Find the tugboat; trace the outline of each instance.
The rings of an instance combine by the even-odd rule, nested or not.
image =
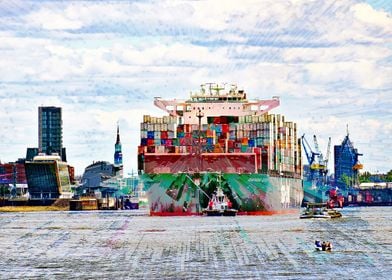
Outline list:
[[[342,214],[338,211],[334,209],[331,209],[327,208],[328,203],[307,203],[306,209],[305,210],[300,216],[301,219],[314,218],[325,218],[329,219],[330,218],[338,218],[342,216]]]
[[[236,216],[238,210],[231,208],[232,207],[232,203],[231,202],[223,192],[222,187],[218,187],[216,192],[209,201],[208,206],[207,208],[203,210],[203,213],[207,215],[208,216]]]

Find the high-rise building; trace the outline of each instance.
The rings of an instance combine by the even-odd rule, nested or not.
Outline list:
[[[38,107],[39,117],[39,132],[38,136],[39,140],[39,152],[49,155],[53,153],[58,153],[61,157],[63,161],[66,161],[65,154],[65,147],[63,150],[62,135],[62,111],[60,107],[55,107],[52,106],[48,107]]]
[[[118,167],[122,166],[123,165],[122,160],[122,149],[120,140],[119,127],[117,124],[117,137],[115,145],[114,161],[114,165]]]

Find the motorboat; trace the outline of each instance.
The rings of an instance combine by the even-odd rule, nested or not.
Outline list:
[[[318,251],[332,251],[332,246],[331,242],[325,242],[325,241],[321,243],[321,241],[317,240],[315,242],[315,250]]]
[[[316,218],[324,218],[328,219],[333,218],[337,218],[342,217],[342,215],[339,211],[327,207],[327,203],[307,203],[307,205],[304,211],[300,216],[301,219]]]

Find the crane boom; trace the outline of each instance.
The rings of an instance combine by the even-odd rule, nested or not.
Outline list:
[[[329,137],[328,142],[326,156],[325,161],[325,165],[327,169],[330,153],[331,141],[331,137]]]
[[[319,155],[319,153],[313,152],[310,146],[305,137],[305,134],[303,134],[301,138],[305,153],[308,160],[309,165],[312,169],[314,166],[315,156],[318,155]]]
[[[318,152],[318,162],[319,164],[323,164],[323,156],[319,149],[319,147],[316,135],[313,135],[315,150],[317,154]]]

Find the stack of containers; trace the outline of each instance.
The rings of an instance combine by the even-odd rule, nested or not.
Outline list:
[[[139,151],[146,153],[173,153],[177,152],[178,141],[176,140],[177,136],[177,121],[175,117],[169,116],[165,116],[161,118],[157,117],[152,117],[148,115],[144,115],[143,120],[140,131],[141,142],[139,147]]]
[[[203,124],[200,131],[201,145],[203,152],[214,153],[255,153],[257,158],[257,166],[261,171],[266,172],[270,170],[281,173],[283,172],[301,174],[301,148],[300,141],[297,137],[297,128],[295,123],[285,121],[284,116],[272,114],[266,114],[262,115],[232,116],[207,117],[207,124]],[[139,148],[139,153],[190,153],[198,149],[199,127],[197,124],[178,124],[176,117],[168,116],[161,118],[153,117],[145,115],[141,124],[141,142]]]

